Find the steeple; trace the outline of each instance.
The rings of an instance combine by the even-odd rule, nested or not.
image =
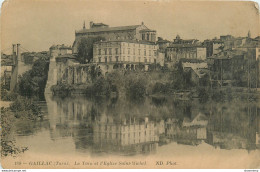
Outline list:
[[[251,38],[251,33],[249,29],[248,34],[248,38]]]
[[[86,29],[85,25],[85,21],[84,20],[83,29]]]

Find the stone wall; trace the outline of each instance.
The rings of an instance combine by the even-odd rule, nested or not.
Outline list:
[[[61,66],[62,65],[58,66],[58,71],[60,71],[60,75],[59,73],[57,80],[57,84],[67,84],[71,85],[76,84],[84,84],[91,83],[92,81],[91,76],[91,72],[96,71],[96,72],[100,71],[98,69],[99,67],[95,65],[91,64],[77,64],[75,65],[71,65],[67,66],[64,68]]]

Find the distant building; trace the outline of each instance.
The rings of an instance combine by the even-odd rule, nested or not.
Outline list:
[[[181,39],[179,35],[177,35],[173,42],[173,44],[194,44],[192,45],[197,44],[199,43],[199,40],[195,39],[186,39],[188,40]]]
[[[168,63],[172,63],[174,64],[178,63],[180,59],[201,60],[206,60],[206,48],[200,45],[185,44],[183,45],[174,44],[168,47],[167,46],[166,53],[166,57],[165,61]]]
[[[239,50],[227,50],[208,58],[208,65],[210,72],[212,81],[217,82],[222,86],[226,84],[229,85],[228,81],[234,84],[238,84],[240,86],[247,86],[247,82],[248,74],[247,76],[248,66],[248,62],[249,62],[247,58],[248,57],[248,53],[247,51]]]
[[[51,57],[56,57],[60,55],[71,54],[72,54],[72,50],[71,46],[67,46],[63,44],[61,45],[54,45],[49,48],[49,52]]]
[[[203,44],[206,48],[206,57],[209,57],[215,54],[217,54],[223,50],[224,46],[224,42],[218,39],[214,39],[212,40],[205,40],[203,43]]]
[[[182,65],[184,71],[189,72],[190,70],[191,74],[191,78],[192,82],[196,84],[196,85],[200,85],[200,81],[205,75],[209,73],[208,68],[208,66],[206,62],[201,63],[197,63],[183,62]]]
[[[1,81],[3,85],[3,89],[4,88],[8,90],[10,90],[11,77],[12,73],[13,66],[11,65],[6,65],[2,66],[1,64]]]
[[[81,38],[86,37],[84,38],[97,37],[103,37],[106,41],[127,40],[138,40],[150,42],[156,42],[156,31],[150,29],[145,26],[143,22],[139,25],[125,26],[113,27],[109,27],[108,25],[101,23],[96,23],[90,22],[90,28],[86,30],[85,24],[84,22],[83,29],[75,32],[75,40],[73,44],[73,53],[77,53],[78,44],[79,44]]]
[[[167,40],[162,39],[164,38],[158,37],[158,41],[155,43],[158,44],[159,48],[160,51],[165,52],[166,48],[170,45],[171,42]]]
[[[165,63],[169,66],[173,65],[179,62],[181,60],[179,59],[190,60],[205,60],[206,58],[206,47],[201,44],[198,40],[194,39],[185,40],[181,39],[179,35],[177,35],[176,38],[173,43],[172,43],[166,48]]]

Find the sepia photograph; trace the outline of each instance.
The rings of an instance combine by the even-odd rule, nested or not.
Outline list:
[[[4,0],[1,9],[1,117],[1,166],[5,169],[260,169],[260,30],[259,5],[252,1],[194,1],[111,0]]]

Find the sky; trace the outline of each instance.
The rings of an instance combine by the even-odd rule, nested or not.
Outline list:
[[[223,1],[160,1],[107,1],[69,0],[8,0],[2,5],[1,12],[1,49],[6,54],[13,43],[20,43],[23,48],[30,51],[42,51],[47,50],[54,44],[59,44],[72,45],[75,38],[75,30],[81,30],[84,20],[88,29],[90,21],[105,23],[112,27],[115,26],[138,25],[142,22],[149,28],[158,31],[156,35],[172,41],[178,33],[184,39],[197,39],[202,41],[206,39],[210,39],[224,35],[230,34],[236,36],[246,36],[250,29],[252,37],[259,36],[259,11],[256,7],[254,2],[236,1],[231,2]]]

